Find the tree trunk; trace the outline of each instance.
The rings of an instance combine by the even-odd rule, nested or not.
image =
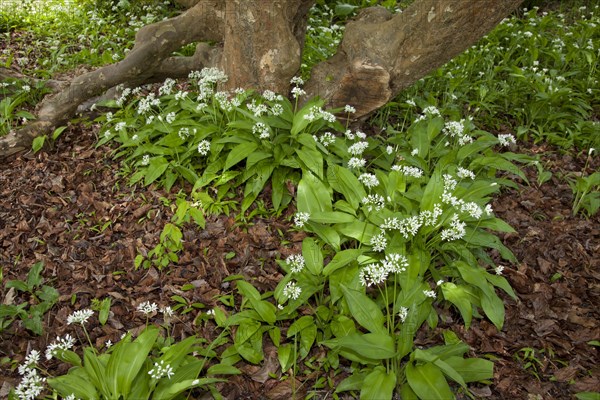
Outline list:
[[[316,0],[181,0],[192,7],[179,16],[144,27],[137,33],[134,47],[124,60],[79,76],[56,94],[48,97],[40,104],[38,119],[23,128],[0,139],[0,159],[29,149],[35,136],[47,134],[74,116],[78,106],[123,83],[130,87],[163,80],[168,77],[185,77],[191,71],[214,66],[220,66],[230,78],[223,89],[250,88],[288,93],[290,79],[299,71],[307,23],[307,12]],[[347,24],[345,35],[337,53],[315,67],[305,89],[307,95],[304,100],[316,95],[324,98],[330,107],[341,107],[348,104],[356,108],[355,118],[364,117],[387,103],[402,90],[469,47],[490,30],[520,4],[522,0],[418,0],[400,14],[394,15],[380,7],[364,9],[357,18]],[[192,42],[200,42],[193,57],[173,57],[171,53]],[[217,43],[213,47],[205,42]]]

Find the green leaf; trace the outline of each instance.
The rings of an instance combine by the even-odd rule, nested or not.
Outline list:
[[[575,394],[575,397],[579,400],[600,400],[600,392],[582,392]]]
[[[408,383],[413,391],[422,399],[433,400],[447,400],[455,398],[443,374],[440,369],[431,363],[427,363],[420,365],[415,365],[411,362],[406,365],[405,373]]]
[[[353,222],[357,220],[355,216],[342,212],[332,211],[327,212],[315,212],[310,215],[310,220],[314,222],[326,224],[349,223]]]
[[[384,367],[380,366],[375,368],[372,372],[365,377],[362,386],[360,397],[361,400],[383,400],[392,399],[393,394],[396,384],[396,376],[393,370],[388,373],[386,372]]]
[[[379,333],[383,334],[387,332],[384,326],[385,318],[379,307],[376,303],[363,293],[352,289],[350,289],[343,285],[341,285],[342,290],[352,316],[361,326],[373,333]]]
[[[121,342],[117,344],[111,354],[106,367],[107,375],[102,378],[108,380],[108,384],[111,385],[112,392],[117,398],[121,396],[126,397],[129,393],[134,379],[141,369],[157,339],[159,333],[159,329],[153,326],[149,326],[138,336],[134,342]]]
[[[362,184],[359,182],[357,177],[349,170],[334,164],[328,166],[327,175],[327,181],[335,191],[342,194],[346,200],[354,209],[358,209],[359,206],[362,199],[366,197],[366,193]]]
[[[318,177],[318,178],[323,179],[323,159],[321,154],[318,150],[312,149],[304,146],[301,148],[295,150],[297,155],[300,162],[305,165],[307,169]]]
[[[28,273],[27,278],[27,285],[30,291],[31,291],[36,287],[43,283],[43,279],[41,275],[41,272],[43,268],[43,262],[39,261],[33,265]]]
[[[315,212],[332,211],[331,193],[320,180],[310,173],[304,173],[303,176],[298,185],[297,196],[297,203],[298,211],[305,212],[311,214]]]
[[[64,398],[72,394],[77,398],[84,399],[99,399],[98,393],[94,385],[90,381],[85,369],[78,367],[70,369],[67,374],[54,378],[49,378],[47,381],[50,387],[55,390]]]
[[[241,371],[237,368],[233,366],[225,364],[216,364],[207,369],[206,375],[237,375],[241,374]]]
[[[227,157],[225,164],[223,168],[224,171],[230,168],[234,165],[238,163],[245,158],[251,155],[252,153],[259,146],[254,142],[246,142],[236,146],[232,149]]]
[[[349,391],[353,390],[355,391],[360,390],[363,385],[364,380],[368,373],[369,372],[359,372],[355,370],[353,374],[346,378],[337,385],[335,392],[337,393],[345,391]]]
[[[153,157],[150,161],[147,169],[144,175],[144,182],[145,186],[149,185],[161,176],[166,170],[169,164],[167,160],[163,157]]]
[[[323,268],[323,256],[320,245],[312,238],[308,237],[303,240],[302,245],[302,253],[305,260],[306,267],[308,271],[312,274],[316,276],[320,275]]]
[[[88,347],[84,349],[84,368],[88,379],[100,392],[104,397],[111,398],[117,396],[110,390],[108,385],[111,385],[115,382],[110,382],[107,375],[105,358],[102,360],[102,356],[98,357],[92,348]],[[112,380],[115,380],[114,375],[112,375]]]
[[[336,253],[335,255],[323,270],[323,275],[328,276],[335,271],[345,266],[354,261],[363,253],[363,249],[347,249]]]
[[[467,383],[481,381],[493,378],[493,362],[487,360],[475,358],[464,359],[463,357],[454,356],[443,359],[445,362],[461,375],[462,379]]]
[[[108,319],[111,305],[111,299],[112,298],[108,297],[101,301],[99,310],[99,314],[98,318],[101,325],[105,325]]]
[[[32,144],[32,149],[34,153],[36,153],[43,148],[46,138],[47,138],[46,135],[41,135],[43,136],[38,136],[33,139]]]
[[[287,337],[289,338],[299,333],[303,330],[311,326],[314,326],[314,321],[313,316],[305,315],[296,320],[288,329],[287,333]]]
[[[388,334],[373,333],[361,334],[355,333],[339,338],[322,341],[321,344],[331,348],[344,350],[358,355],[367,362],[374,360],[380,360],[393,358],[396,354],[394,346],[394,339]]]
[[[53,131],[53,132],[51,136],[52,140],[56,140],[62,133],[67,127],[68,126],[62,126],[57,128]]]
[[[278,358],[282,371],[287,371],[291,366],[295,360],[292,354],[292,347],[289,343],[278,347],[277,351],[278,355]]]
[[[492,291],[491,293],[482,291],[482,295],[480,299],[482,308],[486,315],[490,320],[497,328],[499,330],[501,330],[504,322],[505,313],[504,304],[502,300]]]
[[[442,291],[445,299],[453,304],[458,308],[465,323],[465,327],[468,329],[472,320],[472,306],[470,297],[470,293],[463,287],[450,282],[445,282],[447,283],[442,284]]]

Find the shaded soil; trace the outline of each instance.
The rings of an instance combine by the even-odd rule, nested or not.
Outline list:
[[[200,230],[191,225],[184,229],[184,248],[178,265],[162,270],[134,270],[133,259],[139,253],[144,254],[156,244],[163,226],[169,221],[173,210],[163,205],[164,191],[153,188],[131,188],[116,174],[117,166],[104,149],[95,149],[95,128],[86,129],[76,126],[64,133],[56,148],[45,153],[22,155],[9,164],[0,166],[0,259],[4,280],[23,279],[35,261],[43,261],[45,282],[59,290],[61,298],[43,320],[44,334],[38,337],[25,330],[18,321],[0,335],[0,356],[20,362],[29,349],[43,349],[59,335],[74,332],[73,326],[66,326],[67,317],[75,310],[89,308],[94,298],[112,297],[111,317],[103,327],[94,316],[89,326],[92,338],[100,348],[108,340],[116,342],[127,329],[142,329],[146,321],[143,315],[134,311],[139,303],[147,301],[173,306],[172,295],[182,296],[189,305],[201,303],[186,314],[178,314],[173,333],[176,340],[196,333],[207,338],[216,337],[211,324],[202,322],[205,311],[218,304],[218,297],[233,291],[224,278],[238,273],[263,291],[272,290],[282,276],[275,260],[296,251],[304,235],[290,229],[289,214],[276,218],[255,218],[242,224],[232,216],[208,216],[206,230]],[[572,194],[569,187],[558,178],[560,174],[584,169],[585,158],[561,157],[548,149],[529,146],[528,152],[539,153],[554,177],[540,187],[536,185],[535,169],[526,170],[532,185],[519,185],[519,189],[507,191],[493,203],[497,215],[512,225],[518,233],[502,236],[503,241],[517,256],[519,264],[505,267],[504,273],[518,295],[518,302],[506,298],[507,314],[505,328],[500,333],[489,321],[478,319],[467,332],[456,314],[446,311],[437,332],[421,332],[417,344],[429,345],[441,341],[441,330],[450,327],[472,347],[472,355],[495,359],[495,378],[489,385],[473,386],[476,398],[503,399],[571,399],[576,392],[600,389],[599,349],[586,343],[600,338],[600,218],[571,217]],[[244,373],[219,388],[227,399],[291,398],[291,380],[281,382],[268,376],[280,374],[274,348],[266,347],[264,367],[242,366]],[[19,380],[13,364],[3,364],[0,368],[0,397]],[[317,371],[299,379],[300,393],[311,387],[316,377],[325,373]],[[66,367],[51,361],[44,364],[49,370],[64,373]],[[331,387],[317,393],[317,398],[331,398]],[[7,294],[3,283],[0,292],[2,300],[6,302]],[[532,349],[535,358],[528,357],[522,349]],[[17,294],[14,303],[30,300]],[[343,374],[331,377],[334,383],[343,378]]]

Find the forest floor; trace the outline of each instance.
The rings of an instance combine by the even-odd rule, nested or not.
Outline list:
[[[146,323],[145,316],[135,311],[138,304],[147,300],[163,306],[173,305],[171,297],[177,294],[191,303],[203,303],[207,308],[179,315],[172,334],[177,340],[195,333],[208,338],[216,336],[211,323],[196,323],[198,315],[216,305],[216,297],[232,290],[223,278],[240,273],[261,291],[272,290],[283,276],[275,261],[299,249],[303,234],[290,229],[289,217],[293,211],[278,218],[256,218],[245,223],[236,222],[233,216],[208,217],[205,230],[189,225],[184,231],[184,250],[177,265],[161,270],[134,269],[134,256],[154,248],[164,225],[172,215],[161,199],[167,195],[162,189],[127,186],[107,148],[95,148],[95,129],[73,125],[61,138],[54,149],[36,154],[24,154],[5,164],[0,164],[0,262],[5,280],[24,279],[36,261],[43,261],[45,283],[57,289],[61,295],[57,304],[44,316],[42,336],[34,335],[17,322],[0,334],[0,356],[20,362],[31,348],[43,350],[57,337],[76,330],[65,322],[73,311],[90,307],[93,299],[112,298],[111,316],[104,327],[93,317],[88,328],[92,338],[100,348],[108,339],[115,343],[126,330],[141,329]],[[518,232],[502,236],[503,241],[516,255],[519,264],[506,266],[504,273],[518,295],[517,301],[506,298],[506,322],[501,332],[485,319],[476,319],[467,331],[455,310],[442,310],[440,324],[435,331],[422,329],[415,344],[425,346],[442,342],[441,331],[450,327],[472,348],[471,354],[496,361],[493,382],[472,387],[475,397],[489,399],[571,399],[575,393],[600,389],[600,350],[587,342],[600,339],[600,213],[589,219],[571,216],[572,192],[567,184],[556,178],[569,171],[583,171],[587,153],[578,158],[563,156],[549,148],[523,144],[523,152],[540,154],[545,167],[554,174],[551,180],[538,186],[534,167],[525,169],[531,183],[519,182],[519,190],[506,190],[492,203],[497,216],[510,224]],[[290,380],[271,379],[267,373],[278,374],[276,354],[266,346],[264,367],[242,366],[243,373],[219,388],[227,399],[291,398]],[[5,396],[8,386],[18,384],[17,371],[4,365],[0,369],[0,398]],[[52,360],[44,364],[47,370],[64,373],[67,366]],[[299,394],[312,387],[314,376],[297,377],[303,383]],[[331,389],[323,389],[316,398],[331,398]],[[6,301],[7,291],[0,285],[1,298]],[[180,287],[190,283],[194,289],[183,291]],[[342,373],[332,378],[335,383],[345,377]],[[25,300],[17,295],[12,301],[17,304]],[[589,170],[598,169],[599,165],[588,165]]]

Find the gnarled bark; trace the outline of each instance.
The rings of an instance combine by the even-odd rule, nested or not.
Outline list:
[[[523,0],[437,0],[433,1],[416,1],[400,14],[393,15],[383,8],[365,9],[354,22],[348,22],[343,40],[336,55],[315,67],[305,89],[308,97],[318,95],[326,99],[329,107],[342,107],[348,103],[356,108],[356,118],[370,114],[388,102],[400,92],[434,69],[442,65],[471,46],[487,33],[520,4]]]
[[[306,14],[316,0],[182,0],[193,7],[176,17],[144,27],[137,33],[134,47],[124,60],[77,77],[65,89],[43,101],[36,121],[0,139],[0,158],[28,149],[34,137],[46,133],[73,117],[79,105],[122,83],[132,87],[169,78],[185,77],[190,71],[209,66],[220,66],[229,77],[224,89],[250,88],[288,93],[290,78],[299,71],[307,23]],[[380,7],[364,9],[358,17],[347,24],[345,35],[337,53],[313,69],[311,78],[305,87],[307,98],[318,95],[326,100],[328,106],[339,107],[349,104],[356,108],[355,118],[366,116],[387,103],[402,90],[469,47],[490,30],[520,4],[522,0],[418,0],[403,12],[395,15]],[[192,42],[200,42],[193,57],[173,57],[171,53]],[[212,47],[205,42],[218,43]]]

